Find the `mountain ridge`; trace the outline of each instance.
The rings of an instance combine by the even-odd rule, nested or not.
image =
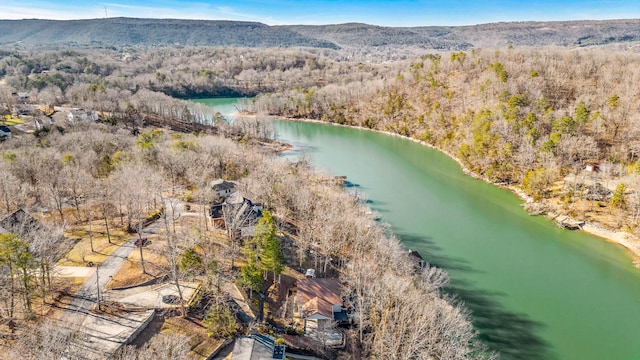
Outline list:
[[[404,48],[412,47],[422,49],[452,51],[483,47],[494,48],[509,46],[584,46],[640,42],[640,19],[555,21],[503,22],[461,26],[388,27],[361,23],[353,23],[318,25],[280,25],[272,26],[257,22],[217,20],[152,19],[119,17],[115,18],[76,20],[44,20],[40,19],[0,20],[0,46],[16,45],[42,47],[66,45],[89,46],[218,46],[241,47],[305,47],[323,49]]]

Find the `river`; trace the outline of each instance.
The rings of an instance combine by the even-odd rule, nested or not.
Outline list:
[[[284,121],[273,121],[279,138],[295,147],[284,156],[298,156],[305,152],[315,167],[336,175],[346,175],[357,191],[366,195],[370,205],[388,223],[407,248],[418,250],[426,260],[447,270],[452,280],[451,292],[464,302],[471,311],[481,338],[490,348],[499,351],[504,359],[640,359],[640,270],[632,268],[630,255],[620,247],[584,233],[561,230],[545,218],[529,216],[521,207],[521,200],[509,192],[465,175],[456,162],[436,151],[407,140],[373,132],[321,124]],[[224,104],[219,109],[223,114],[231,112],[232,105]]]

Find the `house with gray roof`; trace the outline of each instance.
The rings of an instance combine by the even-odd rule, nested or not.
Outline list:
[[[0,141],[6,140],[12,137],[12,132],[10,128],[8,126],[0,125]]]

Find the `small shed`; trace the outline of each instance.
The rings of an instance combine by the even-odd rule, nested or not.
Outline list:
[[[599,162],[595,161],[587,161],[585,165],[585,171],[594,173],[595,172],[599,172],[600,170],[600,166]]]

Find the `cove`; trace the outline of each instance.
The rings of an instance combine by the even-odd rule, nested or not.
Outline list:
[[[448,271],[451,278],[451,292],[470,309],[481,339],[492,349],[499,351],[502,359],[640,359],[640,271],[632,267],[630,256],[620,247],[584,233],[561,230],[545,218],[529,216],[520,206],[521,200],[509,192],[465,175],[456,162],[441,153],[405,139],[363,130],[313,123],[273,121],[279,140],[291,143],[295,147],[285,155],[294,157],[305,153],[315,167],[334,175],[346,175],[358,192],[366,194],[370,207],[381,215],[408,249],[418,250],[427,261]]]

